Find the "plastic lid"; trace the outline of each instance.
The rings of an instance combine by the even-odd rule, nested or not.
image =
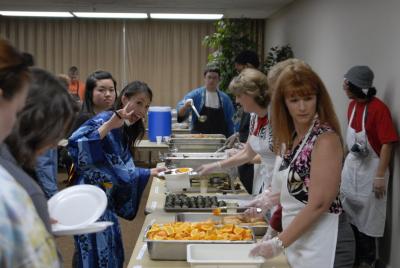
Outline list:
[[[169,112],[171,111],[171,107],[167,106],[151,106],[148,111],[151,112],[151,111],[155,112],[153,111],[162,112]]]

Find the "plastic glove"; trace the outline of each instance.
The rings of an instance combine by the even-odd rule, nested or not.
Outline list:
[[[267,259],[275,257],[279,255],[283,251],[283,247],[281,246],[278,237],[273,237],[275,238],[265,241],[263,241],[259,243],[251,250],[249,255],[253,257],[257,256],[261,256]]]
[[[183,104],[187,107],[191,107],[193,104],[193,99],[189,99],[191,98],[185,100],[185,104]]]
[[[253,218],[260,219],[264,219],[264,214],[265,216],[266,211],[257,212],[257,208],[255,207],[250,207],[243,212],[243,216],[247,219],[255,219]]]
[[[233,148],[241,150],[245,149],[244,148],[246,143],[245,143],[238,142],[234,144]]]
[[[212,173],[214,171],[220,168],[220,166],[219,162],[215,162],[213,163],[205,164],[201,166],[196,170],[199,174],[200,176]]]
[[[272,193],[270,190],[266,190],[266,191],[256,196],[257,197],[248,203],[244,205],[246,206],[244,207],[258,207],[262,209],[263,213],[267,212],[269,210],[280,202],[280,193]]]
[[[278,232],[269,226],[266,233],[261,240],[262,241],[267,241],[273,238],[278,235]]]
[[[386,193],[386,185],[385,178],[383,177],[378,177],[374,179],[373,184],[373,191],[377,199],[380,199],[384,197]]]

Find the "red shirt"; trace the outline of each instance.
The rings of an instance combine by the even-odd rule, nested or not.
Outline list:
[[[356,109],[353,120],[351,126],[356,132],[360,132],[362,129],[362,118],[365,106],[368,104],[367,112],[366,116],[367,116],[365,125],[367,137],[370,144],[378,156],[380,155],[380,151],[383,144],[385,144],[398,141],[398,136],[392,120],[391,114],[388,108],[382,101],[377,98],[373,97],[370,102],[357,102],[353,100],[349,105],[348,112],[348,119],[350,119],[353,109],[356,103]]]
[[[267,114],[266,116],[259,118],[261,117],[257,117],[257,122],[256,127],[253,131],[252,134],[255,136],[259,136],[259,133],[263,127],[264,128],[268,123],[268,119]],[[254,126],[253,127],[254,129]]]

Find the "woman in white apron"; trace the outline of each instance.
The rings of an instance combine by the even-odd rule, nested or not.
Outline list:
[[[350,115],[346,138],[346,142],[349,153],[346,157],[342,173],[341,196],[343,207],[347,214],[355,232],[357,251],[355,265],[361,264],[365,267],[372,267],[376,257],[376,252],[375,238],[383,236],[386,214],[386,195],[389,175],[388,166],[391,155],[392,143],[399,139],[394,128],[388,108],[378,99],[374,97],[376,90],[372,86],[374,74],[368,66],[354,66],[346,73],[343,87],[349,98],[354,100],[350,103],[349,110]]]
[[[262,241],[251,251],[251,255],[259,255],[269,258],[276,256],[284,250],[291,268],[311,268],[334,267],[339,218],[341,211],[341,205],[338,197],[342,156],[342,146],[339,135],[340,129],[330,98],[321,80],[309,67],[302,64],[294,64],[285,68],[279,77],[278,85],[274,91],[272,117],[275,150],[279,153],[279,144],[287,143],[288,152],[284,157],[278,174],[282,182],[280,200],[282,207],[282,218],[283,232],[270,240]]]
[[[250,162],[259,154],[261,159],[261,165],[259,175],[254,177],[253,186],[253,194],[258,194],[270,186],[274,164],[275,156],[272,150],[272,131],[270,125],[268,111],[268,106],[270,102],[270,93],[267,84],[267,78],[265,74],[255,69],[246,68],[239,75],[232,80],[229,86],[229,90],[235,95],[236,101],[240,103],[245,112],[251,113],[250,128],[248,140],[243,149],[228,159],[213,163],[201,166],[198,171],[201,175],[210,173],[221,168],[230,168],[239,166]]]

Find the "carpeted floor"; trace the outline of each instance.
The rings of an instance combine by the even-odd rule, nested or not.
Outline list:
[[[123,239],[125,252],[125,268],[128,263],[132,253],[137,239],[143,224],[145,216],[144,213],[144,208],[147,200],[150,187],[151,183],[149,182],[144,193],[143,194],[140,207],[136,217],[133,221],[128,221],[120,218],[120,222],[122,230]],[[72,258],[74,251],[74,244],[72,236],[65,236],[63,237],[57,237],[56,241],[63,258],[65,268],[72,268]],[[62,181],[66,178],[66,173],[59,173],[58,179],[60,183]],[[64,187],[60,184],[60,188]]]

